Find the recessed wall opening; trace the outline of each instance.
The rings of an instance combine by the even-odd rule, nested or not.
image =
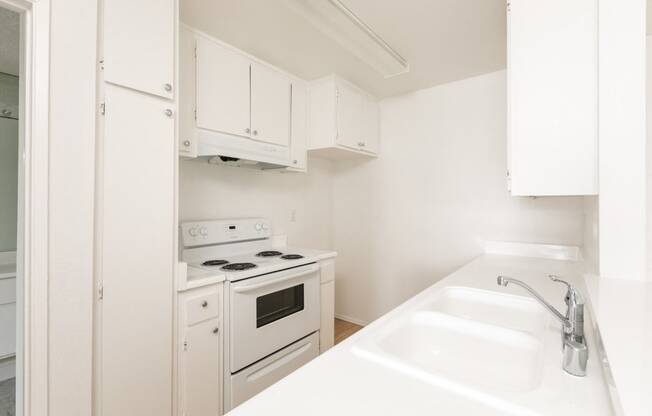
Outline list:
[[[16,270],[18,207],[19,138],[20,54],[20,15],[10,10],[0,7],[0,415],[12,416],[16,415],[17,355],[17,275]]]

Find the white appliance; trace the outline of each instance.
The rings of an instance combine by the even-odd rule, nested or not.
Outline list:
[[[306,249],[278,250],[273,247],[270,222],[266,219],[257,218],[182,223],[180,233],[182,244],[182,260],[188,263],[188,274],[209,272],[225,274],[224,300],[225,356],[224,406],[227,411],[240,404],[317,356],[319,351],[320,307],[320,268],[315,252]]]
[[[210,163],[215,164],[223,164],[244,167],[249,167],[263,169],[277,169],[287,167],[291,165],[290,158],[290,150],[287,146],[283,146],[239,136],[225,134],[197,128],[196,133],[198,140],[198,157],[205,159]]]

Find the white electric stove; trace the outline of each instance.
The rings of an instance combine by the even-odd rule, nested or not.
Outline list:
[[[319,351],[320,307],[320,258],[325,252],[308,249],[290,249],[274,246],[270,221],[262,218],[221,220],[183,223],[181,229],[182,260],[188,264],[188,278],[223,274],[225,281],[224,299],[225,355],[225,370],[224,397],[225,411],[233,408],[317,356]]]

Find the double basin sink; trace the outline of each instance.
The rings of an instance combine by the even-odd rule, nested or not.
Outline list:
[[[466,287],[444,287],[401,315],[399,319],[392,320],[368,337],[361,337],[352,348],[354,353],[409,376],[415,377],[468,399],[490,404],[515,393],[523,393],[536,389],[541,382],[544,369],[546,338],[550,339],[549,319],[547,314],[535,301],[525,297]],[[494,407],[504,407],[499,403],[493,403]]]

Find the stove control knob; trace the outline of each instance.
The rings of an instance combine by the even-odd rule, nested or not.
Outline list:
[[[197,235],[197,229],[195,228],[191,228],[188,230],[188,234],[192,237],[198,236]]]
[[[264,223],[262,225],[262,229],[264,230],[268,230],[269,228],[268,224]]]
[[[208,235],[208,231],[207,228],[203,227],[201,227],[199,231],[201,235],[201,236],[205,237]]]
[[[264,226],[260,223],[256,223],[255,226],[255,230],[257,231],[261,231],[261,230],[263,227]]]

